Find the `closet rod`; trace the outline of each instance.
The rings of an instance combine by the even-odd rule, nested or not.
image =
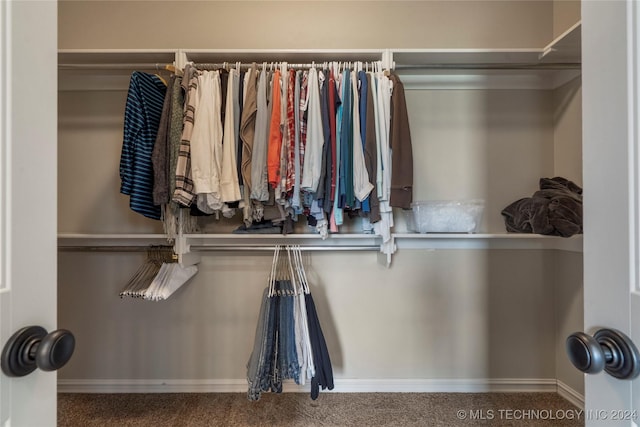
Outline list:
[[[581,69],[581,63],[460,63],[456,64],[438,63],[431,64],[398,64],[394,66],[394,70],[454,70],[458,69],[467,70],[512,70],[545,69],[551,70],[558,69]],[[133,70],[138,69],[163,71],[167,65],[171,66],[173,64],[151,63],[80,63],[70,64],[60,63],[57,67],[62,70]],[[208,68],[222,68],[226,65],[224,63],[214,64],[203,63],[194,65],[197,67]],[[305,64],[301,64],[287,63],[290,68],[310,68],[314,65],[310,63]],[[251,67],[252,64],[244,62],[241,67],[245,69]],[[320,66],[329,61],[319,61],[315,66]],[[227,66],[234,66],[235,62],[228,62]],[[259,68],[263,62],[256,62]],[[376,61],[361,61],[371,63]]]
[[[57,250],[68,252],[144,252],[152,248],[149,246],[120,246],[109,245],[105,246],[59,246]],[[275,251],[276,245],[252,246],[224,245],[191,245],[190,250],[194,252],[223,251],[235,252],[238,251]],[[322,245],[320,246],[299,246],[300,250],[305,251],[379,251],[381,246],[375,245],[347,246],[333,245]],[[284,247],[288,245],[280,245]]]
[[[164,248],[168,249],[172,249],[172,246],[158,245],[135,245],[125,246],[107,245],[105,246],[58,246],[58,251],[79,252],[145,252],[152,249]]]
[[[173,64],[153,63],[74,63],[70,64],[60,63],[58,65],[58,69],[67,70],[130,70],[141,69],[150,70],[152,69],[160,71],[165,70],[165,66],[173,66]]]
[[[138,69],[164,71],[167,66],[173,66],[173,64],[153,63],[75,63],[71,64],[61,63],[57,67],[62,70],[133,70]],[[368,63],[381,62],[379,61],[319,61],[315,63],[287,63],[288,68],[295,68],[306,69],[314,67],[312,66],[321,67],[324,63],[333,62],[352,62],[361,62],[364,64]],[[225,63],[194,63],[195,68],[204,69],[235,68],[236,62],[229,62]],[[271,63],[275,65],[287,61],[261,61],[263,62],[254,61],[259,69],[265,62],[269,67]],[[241,69],[248,69],[252,67],[253,62],[241,62]]]
[[[190,250],[195,252],[210,251],[273,251],[278,247],[275,245],[252,246],[220,245],[191,245]],[[379,251],[381,246],[377,245],[344,246],[336,245],[306,246],[290,245],[285,244],[281,245],[281,250],[287,246],[296,246],[302,251]]]
[[[261,69],[263,64],[266,64],[266,68],[270,68],[272,63],[274,70],[279,64],[286,63],[288,68],[297,69],[308,69],[313,67],[320,68],[325,64],[334,62],[345,63],[354,63],[359,62],[366,64],[380,63],[382,61],[376,60],[378,61],[320,61],[313,63],[291,63],[284,61],[263,61],[261,62],[255,61],[257,68]],[[235,62],[229,62],[225,63],[195,63],[193,64],[196,68],[208,70],[208,69],[235,68]],[[252,68],[253,62],[241,62],[240,66],[242,70]]]

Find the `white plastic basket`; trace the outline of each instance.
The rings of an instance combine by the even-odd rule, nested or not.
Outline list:
[[[484,208],[485,202],[481,199],[473,199],[475,200],[443,201],[417,201],[411,204],[413,216],[408,215],[407,227],[411,231],[421,233],[474,233],[478,231]]]

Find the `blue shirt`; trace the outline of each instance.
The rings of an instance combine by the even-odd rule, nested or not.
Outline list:
[[[154,205],[153,200],[153,178],[152,153],[157,134],[166,91],[166,86],[159,77],[147,73],[135,71],[131,76],[125,110],[123,143],[120,163],[121,193],[130,196],[130,208],[134,211],[152,219],[161,219],[160,206]]]

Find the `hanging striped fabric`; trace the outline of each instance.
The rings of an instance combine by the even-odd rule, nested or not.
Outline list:
[[[120,165],[121,193],[130,196],[130,208],[134,211],[152,219],[161,219],[161,207],[153,204],[153,169],[151,157],[158,129],[167,87],[160,78],[151,74],[136,71],[132,73],[125,110],[124,133]]]

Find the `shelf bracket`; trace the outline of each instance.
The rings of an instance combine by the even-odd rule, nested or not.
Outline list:
[[[392,256],[397,250],[397,246],[395,242],[395,237],[392,233],[388,241],[381,244],[380,247],[377,258],[379,264],[389,268],[391,267]]]
[[[557,49],[550,47],[549,47],[545,49],[544,50],[543,52],[539,54],[538,59],[541,60],[546,56],[549,55],[549,54],[557,51]]]
[[[178,234],[175,239],[174,244],[174,252],[178,257],[178,263],[183,266],[188,266],[197,264],[200,262],[201,258],[200,254],[191,253],[190,246],[187,241],[187,238],[184,233],[184,216],[183,209],[180,209],[178,215]]]
[[[382,66],[384,70],[391,70],[395,69],[395,64],[393,60],[393,53],[390,49],[386,49],[382,52],[381,63],[382,61]]]
[[[188,59],[186,53],[182,50],[180,49],[176,51],[175,56],[175,60],[174,64],[176,68],[182,70],[186,65],[188,61]]]
[[[190,252],[190,246],[187,242],[187,238],[183,235],[180,235],[176,237],[174,244],[174,252],[178,257],[178,263],[183,266],[188,266],[198,264],[201,260],[200,254]]]

